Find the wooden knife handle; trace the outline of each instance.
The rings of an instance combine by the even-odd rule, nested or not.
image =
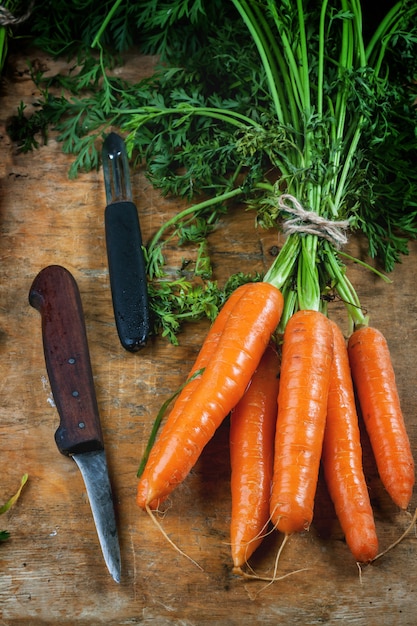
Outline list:
[[[150,332],[150,317],[148,299],[146,269],[142,246],[140,226],[136,207],[133,202],[123,201],[112,203],[107,206],[105,212],[105,223],[106,243],[111,290],[115,321],[120,341],[123,347],[130,352],[136,352],[145,346]]]
[[[30,289],[29,303],[40,312],[42,320],[43,345],[47,371],[54,399],[60,418],[60,424],[55,434],[56,444],[61,453],[68,455],[103,449],[103,440],[92,372],[82,305],[78,287],[75,280],[69,271],[58,265],[52,265],[45,268],[37,275]]]

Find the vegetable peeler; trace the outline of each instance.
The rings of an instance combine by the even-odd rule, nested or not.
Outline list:
[[[130,352],[136,352],[145,346],[150,332],[150,319],[147,286],[146,266],[142,246],[142,240],[138,212],[132,198],[128,160],[124,140],[112,131],[105,139],[102,150],[102,159],[107,206],[105,210],[105,231],[109,273],[115,321],[120,341],[123,347]]]

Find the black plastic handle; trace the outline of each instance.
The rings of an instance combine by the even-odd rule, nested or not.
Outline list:
[[[141,233],[136,206],[131,201],[109,203],[105,211],[105,228],[109,273],[115,320],[118,333],[122,345],[127,351],[135,352],[145,346],[150,332],[150,319],[148,298],[146,268],[142,245]]]
[[[76,281],[68,270],[58,265],[52,265],[43,269],[34,280],[29,293],[29,303],[40,312],[42,320],[42,329],[44,352],[47,370],[54,399],[60,418],[60,424],[55,434],[56,445],[62,454],[68,455],[103,449],[103,440],[92,372],[81,299]]]

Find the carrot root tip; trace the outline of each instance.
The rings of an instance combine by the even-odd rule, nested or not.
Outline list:
[[[198,563],[191,557],[182,550],[175,543],[169,536],[155,516],[153,511],[147,503],[145,509],[152,521],[168,542],[178,553],[186,558],[194,564],[198,568],[203,571],[202,566]]]
[[[391,544],[385,549],[374,557],[370,563],[373,563],[384,556],[394,548],[405,539],[405,538],[411,531],[415,526],[417,522],[417,508],[416,508],[413,515],[410,523],[403,533]]]

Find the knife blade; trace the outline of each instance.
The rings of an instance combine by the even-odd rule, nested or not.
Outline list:
[[[85,485],[105,562],[114,580],[120,583],[121,567],[120,551],[111,486],[108,471],[93,377],[81,299],[77,284],[71,273],[62,266],[50,265],[39,272],[32,284],[29,294],[29,303],[41,313],[44,354],[47,371],[55,404],[61,421],[54,435],[59,452],[72,458],[80,469]]]
[[[118,336],[123,347],[128,351],[136,352],[145,346],[150,332],[150,320],[147,285],[146,266],[142,246],[142,238],[137,209],[133,203],[127,154],[123,139],[112,131],[105,139],[102,149],[102,161],[107,205],[105,209],[105,234],[110,282],[114,314]]]

